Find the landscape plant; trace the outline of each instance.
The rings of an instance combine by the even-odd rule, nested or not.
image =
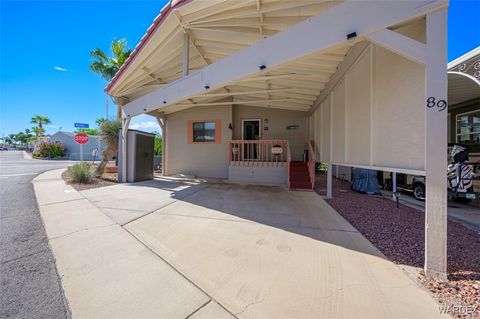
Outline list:
[[[58,142],[42,141],[37,145],[36,150],[33,154],[33,156],[41,158],[54,158],[63,157],[65,154],[65,152],[63,144]]]
[[[103,173],[105,168],[108,163],[109,159],[115,156],[118,158],[117,154],[118,150],[119,134],[122,127],[122,122],[117,119],[110,119],[112,120],[107,120],[102,123],[99,128],[99,136],[105,147],[104,151],[102,153],[102,160],[97,169],[96,173],[100,175]]]
[[[72,182],[78,183],[82,183],[84,184],[92,182],[94,178],[94,174],[93,170],[92,165],[86,162],[83,162],[76,164],[68,168],[67,172]]]
[[[157,155],[162,155],[162,144],[163,146],[162,136],[159,134],[158,133],[155,137],[154,144],[154,154]]]

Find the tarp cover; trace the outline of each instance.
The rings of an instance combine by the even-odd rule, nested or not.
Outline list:
[[[370,194],[378,194],[380,191],[380,187],[377,178],[377,171],[373,170],[358,168],[352,168],[352,189],[359,192]]]

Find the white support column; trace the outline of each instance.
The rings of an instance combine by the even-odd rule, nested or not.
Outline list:
[[[167,144],[166,137],[166,117],[163,113],[162,115],[155,116],[157,120],[162,131],[162,176],[166,176],[167,165],[166,160],[166,142]]]
[[[333,188],[333,171],[332,164],[330,163],[328,163],[327,170],[327,191],[326,198],[332,198]]]
[[[426,120],[425,135],[426,202],[425,219],[425,263],[424,268],[427,276],[447,281],[447,159],[447,63],[446,48],[447,7],[437,11],[427,14],[426,24],[427,46],[426,80],[425,122]]]
[[[396,176],[397,174],[396,172],[392,172],[392,200],[395,201],[397,200],[396,196],[397,188],[397,180]]]
[[[128,129],[130,121],[130,117],[125,116],[125,112],[122,109],[122,115],[123,113],[122,119],[121,142],[122,165],[121,170],[121,182],[126,183],[127,181],[127,162],[128,158],[127,153],[127,137]]]
[[[184,34],[183,54],[183,77],[187,76],[189,73],[189,35],[186,31]]]

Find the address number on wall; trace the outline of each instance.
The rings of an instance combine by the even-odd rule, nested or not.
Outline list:
[[[444,111],[446,108],[447,110],[448,103],[444,100],[436,100],[435,97],[430,97],[426,100],[426,104],[427,108],[438,108],[438,111]]]

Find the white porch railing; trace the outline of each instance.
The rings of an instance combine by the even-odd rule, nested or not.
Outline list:
[[[232,140],[229,144],[229,157],[230,165],[239,166],[275,166],[280,167],[288,164],[290,160],[290,153],[288,141],[284,140]]]

